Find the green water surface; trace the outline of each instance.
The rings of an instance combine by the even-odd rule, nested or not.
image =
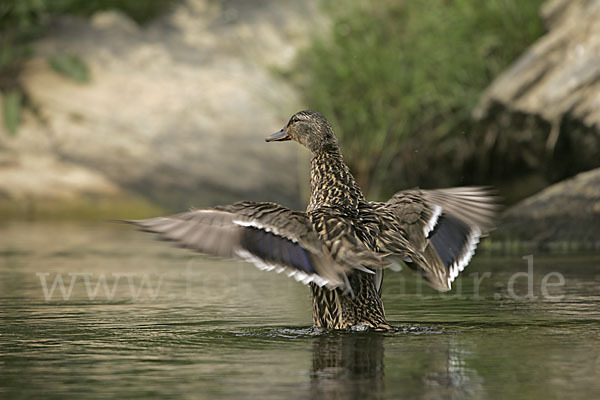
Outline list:
[[[424,285],[409,271],[385,273],[384,300],[388,320],[399,329],[392,333],[356,332],[320,333],[311,328],[311,306],[308,288],[284,276],[261,271],[248,264],[216,260],[171,247],[131,228],[111,224],[85,225],[46,223],[13,223],[0,225],[0,398],[101,398],[298,399],[319,398],[528,399],[600,398],[600,255],[588,254],[565,256],[532,255],[531,262],[520,255],[513,257],[478,255],[465,270],[450,293],[440,295]]]

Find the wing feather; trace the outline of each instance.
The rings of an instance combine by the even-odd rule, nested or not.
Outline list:
[[[241,202],[226,206],[222,206],[210,209],[200,209],[166,217],[160,217],[141,220],[124,221],[137,225],[143,230],[159,234],[162,239],[173,241],[182,247],[206,254],[220,257],[238,259],[251,262],[263,270],[287,271],[288,275],[303,283],[313,283],[331,288],[344,286],[343,274],[351,268],[334,262],[317,237],[308,218],[305,213],[291,210],[273,203]]]
[[[481,237],[493,229],[499,208],[498,199],[489,188],[479,187],[460,187],[435,190],[411,190],[398,192],[387,203],[376,203],[379,208],[386,212],[392,212],[408,240],[420,253],[422,257],[417,257],[409,264],[413,269],[417,269],[431,286],[442,291],[450,290],[451,284],[469,262]]]

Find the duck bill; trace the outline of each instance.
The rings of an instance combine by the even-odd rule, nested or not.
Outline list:
[[[287,134],[285,126],[284,128],[270,136],[265,139],[266,142],[283,141],[291,140],[291,137]]]

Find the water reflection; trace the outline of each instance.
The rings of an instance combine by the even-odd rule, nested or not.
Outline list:
[[[384,336],[377,334],[348,334],[350,335],[320,336],[313,341],[313,353],[311,377],[311,390],[313,398],[374,399],[383,398],[384,388]]]
[[[442,348],[435,352],[431,351],[429,353],[430,357],[426,365],[423,369],[424,373],[422,379],[425,388],[434,391],[439,394],[440,390],[444,392],[451,398],[463,399],[466,398],[484,398],[483,379],[475,369],[469,366],[469,357],[472,357],[472,353],[463,346],[457,344],[454,339],[450,339]]]
[[[481,398],[485,393],[483,387],[484,379],[468,364],[471,353],[466,347],[461,345],[452,337],[444,335],[436,340],[427,340],[428,346],[420,351],[415,351],[415,344],[420,347],[407,333],[387,335],[377,333],[355,334],[318,336],[313,342],[311,381],[311,393],[313,398],[356,399],[380,399],[392,393],[409,397],[418,394],[434,398],[441,394],[449,398]],[[386,357],[386,345],[393,346],[392,354]],[[385,359],[390,364],[388,369],[393,372],[386,377]],[[403,373],[395,374],[400,368]]]

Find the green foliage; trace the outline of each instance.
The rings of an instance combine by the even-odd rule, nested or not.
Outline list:
[[[99,10],[115,9],[123,12],[141,24],[146,22],[164,13],[179,0],[1,0],[0,5],[0,94],[2,94],[4,105],[4,124],[9,133],[14,134],[17,130],[21,108],[23,103],[22,99],[26,97],[19,82],[19,75],[26,59],[31,56],[32,52],[30,43],[36,38],[43,34],[48,21],[54,16],[68,14],[87,16]],[[90,80],[89,70],[83,61],[75,55],[56,54],[50,57],[49,62],[54,70],[79,82],[86,82]]]
[[[12,90],[4,94],[3,99],[3,113],[4,123],[6,128],[10,134],[15,135],[20,119],[21,110],[22,102],[22,93],[18,90]]]
[[[3,108],[2,112],[5,130],[12,135],[16,133],[20,120],[23,101],[23,94],[18,81],[18,76],[22,64],[31,54],[29,43],[38,34],[44,18],[44,3],[40,0],[5,0],[0,3],[0,93],[2,97]]]
[[[476,150],[471,113],[485,87],[544,31],[537,12],[543,0],[493,0],[485,1],[463,0],[372,1],[329,2],[327,9],[334,19],[330,37],[315,39],[311,47],[301,56],[297,69],[302,72],[298,79],[305,92],[309,107],[321,111],[333,121],[348,161],[363,187],[368,187],[372,195],[386,195],[400,187],[416,185],[443,185],[460,183],[465,162]]]
[[[49,58],[49,63],[53,70],[78,82],[85,83],[90,82],[90,74],[87,66],[78,56],[70,54],[55,54]]]
[[[0,73],[2,73],[0,77],[4,78],[4,71],[12,69],[30,55],[31,50],[27,43],[38,34],[44,17],[44,3],[40,0],[5,0],[0,3]],[[1,86],[6,86],[6,82],[0,82]]]

